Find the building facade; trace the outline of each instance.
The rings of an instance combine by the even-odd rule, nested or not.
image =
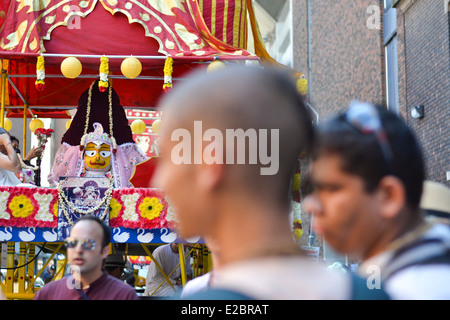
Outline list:
[[[357,99],[385,105],[391,110],[399,114],[414,131],[422,146],[426,164],[426,178],[450,186],[450,25],[449,0],[371,0],[349,1],[315,0],[291,0],[293,40],[293,67],[307,76],[309,84],[308,100],[320,116],[320,120],[346,108],[351,100]],[[424,110],[423,116],[412,113],[415,107],[419,110]]]
[[[259,11],[264,11],[264,21],[268,21],[261,29],[267,50],[275,59],[305,74],[308,80],[308,102],[315,112],[318,122],[347,108],[351,100],[357,99],[387,106],[390,110],[399,114],[414,131],[422,146],[426,165],[426,178],[450,186],[450,21],[449,0],[369,0],[347,1],[323,0],[254,0]],[[348,265],[358,261],[337,255],[319,238],[311,239],[309,215],[302,214],[303,234],[300,245],[322,246],[321,255],[327,264],[338,261]],[[412,109],[423,105],[424,117],[412,115]]]

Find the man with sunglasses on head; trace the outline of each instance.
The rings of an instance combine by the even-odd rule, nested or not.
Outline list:
[[[68,262],[72,270],[72,274],[57,281],[51,282],[40,289],[35,295],[34,300],[137,300],[138,296],[132,287],[108,274],[103,268],[103,263],[109,253],[109,246],[111,234],[109,227],[104,224],[101,220],[93,216],[88,215],[77,220],[71,229],[70,236],[66,241]]]
[[[420,148],[412,132],[400,118],[384,109],[367,103],[353,102],[347,111],[325,122],[318,127],[311,168],[311,180],[315,190],[304,199],[304,210],[314,215],[314,229],[338,252],[364,260],[358,271],[367,278],[367,287],[378,287],[381,283],[393,299],[450,299],[450,230],[448,226],[426,223],[419,207],[425,173],[424,164]]]

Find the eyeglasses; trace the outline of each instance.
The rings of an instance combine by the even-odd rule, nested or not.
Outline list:
[[[392,173],[392,150],[388,140],[387,135],[384,129],[378,112],[375,106],[371,104],[355,100],[350,103],[349,108],[345,115],[345,120],[364,134],[374,134],[380,147],[387,165],[390,173]]]
[[[81,245],[83,249],[90,251],[94,250],[97,244],[95,240],[89,239],[83,239],[83,240],[71,238],[68,238],[65,240],[65,244],[67,248],[76,248],[78,245],[79,244]]]

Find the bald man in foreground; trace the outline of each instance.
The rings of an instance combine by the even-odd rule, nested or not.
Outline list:
[[[290,205],[289,192],[293,173],[298,155],[309,150],[313,137],[312,121],[294,85],[289,78],[277,72],[247,67],[231,67],[226,69],[206,74],[196,74],[175,88],[160,104],[164,113],[161,137],[161,157],[152,183],[165,191],[175,206],[178,220],[178,231],[183,238],[198,236],[214,238],[221,249],[221,268],[215,275],[213,288],[185,298],[187,299],[349,299],[354,296],[353,283],[349,276],[328,271],[305,256],[294,243],[291,233],[289,219]],[[384,297],[382,290],[371,290],[366,299]]]

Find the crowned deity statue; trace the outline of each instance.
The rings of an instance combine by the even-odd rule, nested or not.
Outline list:
[[[80,97],[76,114],[69,128],[62,138],[61,145],[56,154],[53,166],[48,178],[50,185],[56,186],[60,177],[74,176],[79,177],[85,176],[89,177],[100,176],[105,176],[113,178],[115,188],[126,188],[133,187],[129,180],[132,176],[137,165],[149,159],[133,140],[132,134],[124,108],[121,106],[119,98],[116,92],[111,86],[104,92],[99,91],[98,80],[95,80],[91,85]]]

